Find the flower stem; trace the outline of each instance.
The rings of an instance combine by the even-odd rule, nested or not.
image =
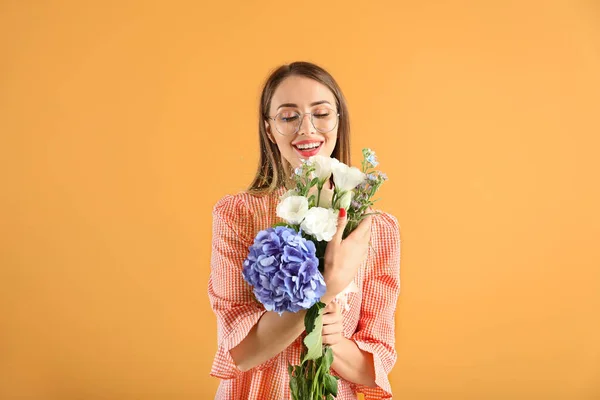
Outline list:
[[[318,207],[320,203],[320,199],[322,187],[323,187],[323,183],[319,182],[317,186],[318,188],[317,201],[316,206]]]

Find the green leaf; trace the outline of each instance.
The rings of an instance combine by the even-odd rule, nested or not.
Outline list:
[[[321,322],[316,325],[321,327],[305,337],[304,342],[308,349],[308,351],[305,357],[305,360],[313,360],[322,356],[322,331],[321,333],[322,325],[322,320],[320,317]]]
[[[292,397],[293,400],[303,400],[301,399],[300,399],[298,391],[298,385],[297,378],[295,377],[291,377],[290,380],[289,385],[290,383],[290,390]]]
[[[335,400],[335,397],[330,393],[329,393],[326,398],[326,400]]]
[[[304,360],[314,360],[322,356],[323,352],[322,339],[323,315],[322,314],[324,309],[325,308],[321,307],[317,310],[318,314],[316,318],[310,320],[309,322],[312,322],[311,331],[304,339],[304,343],[307,348],[307,353]],[[315,304],[324,304],[319,302]],[[314,312],[311,314],[314,315]]]
[[[305,328],[307,333],[309,334],[313,331],[315,322],[318,316],[323,313],[322,308],[324,310],[325,304],[319,301],[315,304],[310,308],[309,308],[305,316]]]
[[[272,227],[282,226],[294,229],[294,230],[298,231],[297,227],[286,222],[281,222],[274,224]]]
[[[292,376],[292,374],[294,369],[292,365],[290,364],[288,364],[288,373],[291,378]]]
[[[326,346],[323,358],[322,359],[322,367],[323,371],[328,373],[330,369],[331,365],[333,361],[333,352],[330,346]]]
[[[326,389],[328,393],[334,395],[332,396],[337,396],[338,386],[337,378],[331,375],[327,374],[324,377],[324,384]]]
[[[297,365],[295,371],[294,376],[296,376],[301,382],[304,378],[304,371],[302,365]]]

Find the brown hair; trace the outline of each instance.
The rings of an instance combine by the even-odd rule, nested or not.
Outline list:
[[[268,120],[268,115],[273,95],[277,88],[284,79],[291,76],[303,76],[319,82],[329,88],[335,96],[337,109],[339,114],[339,120],[336,145],[331,156],[348,165],[351,165],[350,146],[350,128],[347,104],[340,87],[331,75],[321,67],[309,62],[294,62],[290,64],[280,66],[273,71],[264,84],[261,96],[259,110],[259,132],[260,158],[256,174],[247,191],[254,194],[267,194],[285,185],[286,180],[285,171],[281,155],[276,143],[272,143],[268,138],[264,122]]]

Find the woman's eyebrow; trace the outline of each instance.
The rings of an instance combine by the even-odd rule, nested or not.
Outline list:
[[[321,101],[318,101],[311,103],[310,104],[311,107],[317,105],[323,104],[326,103],[330,105],[332,104],[328,101],[324,100],[319,100]],[[282,103],[277,109],[284,107],[298,107],[298,105],[294,103]]]

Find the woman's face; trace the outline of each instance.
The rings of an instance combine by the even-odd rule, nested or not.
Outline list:
[[[303,113],[315,113],[314,120],[316,125],[322,124],[327,113],[338,113],[334,94],[324,85],[312,79],[300,76],[290,76],[282,81],[274,93],[270,105],[269,116],[274,118],[279,113],[283,112],[282,116],[287,120],[293,121],[294,111],[300,114],[301,125],[296,133],[285,135],[281,134],[276,128],[276,121],[270,120],[265,122],[268,136],[271,141],[277,144],[283,160],[287,161],[294,169],[301,164],[301,160],[316,155],[320,155],[328,157],[332,155],[337,139],[338,122],[334,129],[325,133],[318,132],[311,122],[311,116]]]

